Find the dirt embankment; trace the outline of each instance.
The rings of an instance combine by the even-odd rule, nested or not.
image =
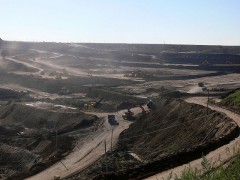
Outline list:
[[[76,130],[83,130],[85,133],[92,130],[94,124],[98,122],[98,118],[96,116],[88,115],[77,111],[76,109],[59,105],[55,105],[48,103],[32,102],[34,103],[10,103],[0,106],[0,155],[0,173],[1,171],[0,179],[22,179],[38,172],[44,169],[58,161],[69,153],[74,148],[74,139],[65,134],[65,133]]]
[[[116,89],[114,89],[108,88],[110,89],[104,88],[90,88],[87,94],[88,97],[95,98],[104,98],[104,100],[107,100],[112,102],[116,102],[131,101],[141,100],[142,98],[135,97],[129,92],[117,92]]]
[[[8,100],[15,99],[24,98],[22,97],[27,96],[27,92],[21,91],[17,91],[8,89],[4,89],[0,88],[0,100]]]
[[[210,109],[207,116],[207,109],[199,105],[189,104],[180,100],[171,100],[162,98],[157,101],[157,110],[146,117],[142,117],[135,123],[131,125],[128,129],[121,133],[118,145],[115,152],[102,158],[99,162],[86,171],[82,172],[81,177],[100,179],[141,179],[157,172],[162,171],[197,158],[229,141],[237,135],[237,125],[231,121],[232,120],[225,115],[211,110]],[[129,152],[133,153],[132,157],[127,156]]]

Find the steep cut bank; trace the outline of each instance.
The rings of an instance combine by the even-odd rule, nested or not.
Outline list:
[[[142,116],[133,124],[128,129],[121,133],[118,144],[114,152],[105,156],[87,170],[75,177],[101,179],[140,179],[190,161],[197,158],[210,151],[228,142],[237,136],[237,125],[229,118],[224,114],[209,110],[207,115],[207,109],[202,106],[194,104],[189,104],[181,100],[176,100],[165,98],[156,99],[157,110],[146,116]]]
[[[65,134],[76,130],[84,132],[84,133],[91,132],[95,123],[99,122],[98,116],[87,115],[72,108],[48,103],[36,102],[31,103],[10,103],[0,106],[0,173],[0,179],[22,179],[32,175],[46,168],[65,157],[74,147],[75,139]]]

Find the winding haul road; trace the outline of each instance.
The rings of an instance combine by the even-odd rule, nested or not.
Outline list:
[[[106,141],[108,151],[111,147],[111,140],[112,126],[110,126],[106,120],[107,118],[107,113],[94,113],[99,116],[105,117],[105,121],[101,129],[100,129],[88,136],[83,142],[81,141],[77,144],[72,153],[67,156],[60,162],[58,162],[45,170],[31,177],[27,178],[27,180],[49,180],[53,179],[54,175],[58,175],[62,178],[66,177],[70,177],[76,173],[86,168],[90,165],[95,162],[104,155],[105,149],[104,142]],[[240,137],[238,137],[229,143],[213,151],[206,155],[206,158],[211,162],[215,162],[214,166],[220,166],[220,159],[222,163],[228,161],[230,157],[234,156],[235,149],[240,147]],[[145,179],[149,180],[164,179],[168,179],[170,174],[180,177],[182,172],[186,168],[190,167],[194,169],[202,170],[202,158],[192,161],[191,162],[160,173]],[[120,111],[116,115],[119,122],[119,126],[115,126],[113,132],[113,145],[116,144],[120,133],[124,130],[128,128],[131,122],[123,120],[121,116],[124,111]],[[209,105],[209,108],[224,113],[234,121],[240,126],[240,116],[232,112],[222,108],[213,105]],[[206,97],[195,97],[184,100],[187,101],[185,102],[199,104],[207,107],[207,101]],[[131,110],[136,114],[141,112],[141,108],[135,108]]]
[[[102,128],[87,137],[84,142],[80,141],[76,146],[73,151],[60,162],[58,162],[45,170],[31,177],[27,178],[29,180],[49,180],[53,179],[54,175],[59,175],[61,178],[70,176],[86,168],[90,165],[96,161],[105,153],[105,148],[104,143],[106,140],[107,146],[107,150],[111,149],[110,148],[111,140],[112,128],[106,120],[108,115],[105,113],[95,114],[99,116],[105,117],[105,121]],[[212,162],[217,162],[213,165],[218,166],[221,159],[221,162],[227,161],[230,157],[234,155],[234,149],[240,148],[240,137],[238,137],[229,143],[207,154],[206,158]],[[200,158],[191,162],[160,173],[155,175],[148,178],[148,180],[165,179],[169,178],[169,174],[180,176],[183,170],[189,166],[195,169],[201,170],[202,166],[201,163],[203,158]],[[44,68],[49,68],[57,70],[62,70],[63,66],[56,65],[47,61],[36,59],[35,61],[29,60],[29,62],[23,62],[19,60],[14,56],[8,57],[6,59],[17,63],[21,63],[30,68],[36,68],[40,72],[44,70]],[[116,144],[120,133],[124,130],[128,128],[131,122],[126,121],[122,120],[121,114],[124,112],[119,110],[119,114],[115,114],[121,125],[115,127],[113,132],[113,145]],[[222,108],[216,106],[210,105],[209,108],[224,113],[234,121],[240,126],[240,116],[232,112]],[[195,97],[193,98],[186,99],[186,102],[191,103],[199,104],[207,107],[207,99],[203,97]],[[67,70],[72,74],[77,75],[86,76],[86,73],[78,69],[68,67]],[[55,55],[49,58],[54,58],[59,57],[65,54],[52,53]],[[138,108],[133,109],[134,113],[140,113],[142,109]],[[192,90],[193,92],[200,90],[196,88]],[[46,52],[42,51],[34,50],[40,53]]]
[[[68,177],[86,168],[90,165],[95,162],[105,154],[105,142],[106,140],[107,150],[111,150],[111,140],[112,130],[113,128],[113,147],[117,143],[119,135],[122,131],[128,128],[131,123],[130,121],[123,120],[122,115],[126,110],[122,110],[115,114],[119,124],[118,126],[111,126],[107,121],[107,113],[91,113],[99,116],[100,117],[104,117],[105,120],[103,126],[93,133],[89,133],[83,142],[81,138],[78,143],[72,152],[67,156],[63,159],[45,170],[31,177],[27,178],[27,180],[52,180],[55,175],[62,177],[60,178]],[[141,108],[132,108],[131,110],[136,114],[141,113]]]
[[[220,165],[220,163],[227,162],[230,158],[234,156],[237,148],[240,148],[240,136],[238,136],[238,137],[227,144],[213,151],[206,155],[206,157],[209,162],[215,163],[214,166],[216,167]],[[203,170],[202,168],[201,161],[202,163],[202,158],[195,160],[190,162],[190,163],[179,166],[152,176],[145,179],[149,180],[164,179],[168,179],[171,173],[172,174],[174,178],[176,174],[179,178],[181,176],[182,170],[183,172],[185,168],[191,167],[193,169]],[[224,113],[234,121],[240,128],[240,115],[234,113],[230,111],[216,106],[210,105],[209,104],[209,108],[216,111]],[[205,106],[207,106],[207,98],[203,97],[194,97],[192,98],[186,99],[185,101],[189,103],[193,103]]]

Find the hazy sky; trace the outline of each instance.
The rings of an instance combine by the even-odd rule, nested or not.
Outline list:
[[[5,40],[38,41],[77,42],[91,42],[136,43],[144,43],[191,44],[211,44],[234,45],[240,45],[240,0],[0,0],[1,13],[0,14],[0,37]]]

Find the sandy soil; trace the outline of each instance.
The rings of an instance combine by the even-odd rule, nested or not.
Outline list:
[[[65,65],[60,65],[55,63],[54,60],[55,59],[59,57],[66,56],[70,56],[65,54],[53,53],[45,51],[41,51],[37,50],[33,50],[39,53],[50,53],[53,55],[47,58],[39,57],[34,59],[36,60],[29,59],[25,62],[22,61],[16,58],[19,56],[13,56],[5,58],[7,59],[7,60],[23,64],[28,67],[34,68],[38,70],[39,71],[35,73],[31,73],[32,75],[44,78],[48,78],[51,79],[56,77],[54,76],[50,76],[45,74],[43,75],[40,73],[46,70],[56,71],[63,74],[63,70],[67,72],[69,74],[68,75],[84,77],[88,77],[88,72],[91,70],[69,67]],[[108,78],[108,77],[120,79],[131,79],[133,78],[126,77],[125,78],[124,73],[112,73],[109,71],[107,74],[105,70],[103,74],[100,70],[95,69],[91,71],[95,72],[94,73],[93,75],[95,76]],[[27,75],[30,73],[24,72],[16,72],[16,74],[23,74]],[[111,70],[115,69],[113,67],[109,67],[109,70],[113,71]],[[112,60],[101,59],[101,60],[112,61]],[[80,58],[86,58],[84,57],[77,57]],[[94,60],[98,58],[92,58]]]
[[[225,145],[209,153],[206,157],[209,162],[215,163],[214,166],[216,167],[220,165],[220,163],[226,162],[230,157],[234,156],[235,150],[236,148],[240,147],[240,137],[238,137],[226,145]],[[190,165],[190,167],[194,169],[203,170],[202,168],[201,161],[202,163],[202,158],[193,161],[187,164],[182,165],[164,172],[157,174],[148,178],[146,178],[147,180],[166,179],[169,177],[169,176],[171,172],[174,178],[175,174],[179,177],[186,167],[187,169]],[[214,110],[224,113],[233,120],[240,126],[240,115],[234,113],[230,111],[216,106],[210,105],[209,107]],[[205,106],[206,106],[207,99],[204,97],[196,97],[192,98],[186,99],[186,102],[191,103],[199,104]]]

